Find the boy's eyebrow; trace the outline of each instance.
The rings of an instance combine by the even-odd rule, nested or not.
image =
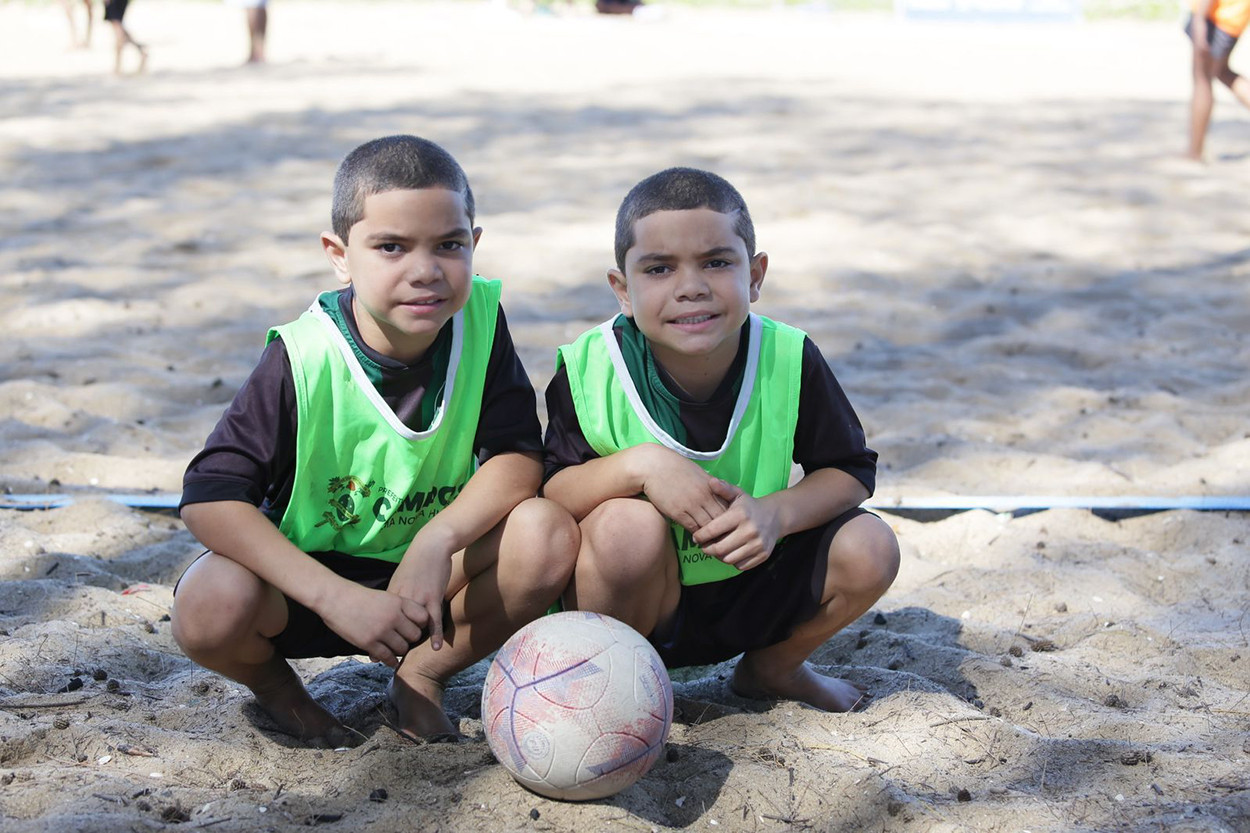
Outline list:
[[[695,258],[701,259],[737,253],[735,247],[729,246],[720,246],[698,253]],[[660,252],[653,252],[640,255],[636,259],[637,262],[657,261],[663,261],[675,259],[676,255]]]
[[[409,240],[409,236],[400,232],[387,230],[380,230],[370,234],[365,238],[368,242],[403,241]],[[470,229],[463,227],[457,227],[441,234],[431,235],[439,239],[446,239],[470,237],[472,233]]]

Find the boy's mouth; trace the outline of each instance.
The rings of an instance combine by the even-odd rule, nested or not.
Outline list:
[[[681,326],[691,326],[701,324],[716,317],[714,314],[698,314],[671,319],[673,324]]]

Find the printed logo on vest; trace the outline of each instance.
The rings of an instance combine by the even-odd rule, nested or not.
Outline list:
[[[372,506],[372,513],[377,520],[384,522],[387,527],[398,525],[406,526],[416,523],[421,517],[429,518],[446,508],[464,488],[463,483],[458,485],[434,486],[427,490],[417,490],[405,496],[399,495],[389,489],[383,488]]]
[[[367,482],[353,475],[329,478],[327,487],[329,508],[322,512],[322,518],[314,527],[330,526],[336,533],[364,522],[366,527],[380,525],[385,527],[421,525],[451,503],[463,489],[463,484],[430,487],[428,490],[417,490],[407,495],[401,495],[373,480]]]
[[[675,542],[681,564],[695,564],[713,558],[701,549],[694,540],[693,533],[685,529],[674,530]]]
[[[328,525],[337,532],[360,522],[361,517],[358,511],[358,501],[368,498],[375,484],[372,481],[366,484],[357,477],[349,475],[344,477],[334,477],[329,479],[327,489],[329,496],[329,508],[322,513],[322,519],[314,527]]]

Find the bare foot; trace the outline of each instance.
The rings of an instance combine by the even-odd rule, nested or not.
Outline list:
[[[274,722],[279,731],[297,738],[315,747],[337,748],[357,745],[364,739],[361,735],[350,730],[310,696],[298,677],[285,661],[276,657],[283,667],[272,666],[272,682],[259,685],[252,690],[257,703]]]
[[[745,658],[737,664],[731,684],[731,689],[740,696],[751,699],[782,699],[798,701],[822,710],[832,712],[847,712],[852,710],[869,695],[863,690],[848,681],[822,675],[813,670],[806,662],[790,674],[781,676],[761,674],[753,670]]]
[[[411,672],[402,679],[397,672],[388,687],[387,695],[396,708],[399,732],[414,738],[427,739],[441,739],[447,736],[459,736],[459,732],[442,709],[443,684],[415,672]]]
[[[135,44],[140,56],[140,61],[135,74],[141,74],[146,71],[148,58],[148,50],[143,45]]]

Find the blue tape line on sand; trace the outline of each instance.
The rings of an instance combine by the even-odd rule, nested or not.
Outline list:
[[[877,497],[862,504],[867,508],[888,512],[893,509],[903,511],[959,511],[979,509],[997,512],[1009,512],[1066,508],[1097,510],[1159,511],[1174,510],[1219,511],[1250,511],[1250,496],[1074,496],[1052,495],[1003,495],[991,496]],[[128,494],[96,492],[84,492],[72,494],[20,494],[0,495],[0,509],[28,510],[62,508],[81,500],[99,499],[110,500],[128,507],[147,509],[177,509],[181,495],[174,493]]]
[[[957,511],[962,510],[981,509],[998,512],[1068,508],[1095,510],[1163,511],[1168,510],[1223,511],[1250,511],[1250,496],[1071,496],[1049,495],[1006,495],[1002,496],[953,496],[892,498],[878,498],[865,503],[865,507],[880,509]]]
[[[95,499],[108,500],[133,508],[162,509],[177,509],[182,495],[173,493],[129,494],[94,492],[83,492],[75,495],[65,494],[16,494],[0,495],[0,509],[28,510],[62,508],[78,501]]]

